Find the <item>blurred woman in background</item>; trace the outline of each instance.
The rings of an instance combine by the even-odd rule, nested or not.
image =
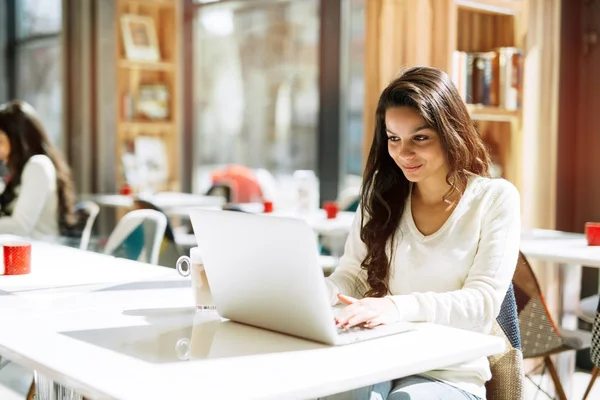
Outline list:
[[[67,230],[75,223],[74,206],[74,191],[69,168],[56,147],[52,145],[33,107],[23,101],[13,101],[0,106],[0,160],[7,166],[8,174],[5,179],[5,188],[0,197],[0,233],[31,237],[58,237],[63,230]]]

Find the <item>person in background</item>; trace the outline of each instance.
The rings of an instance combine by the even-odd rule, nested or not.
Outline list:
[[[0,233],[39,238],[58,237],[62,231],[70,228],[76,221],[74,210],[74,191],[69,168],[57,150],[49,140],[45,131],[32,106],[22,101],[13,101],[0,106],[0,159],[7,167],[8,175],[5,179],[5,188],[0,197]]]
[[[332,306],[340,302],[347,305],[336,318],[337,326],[344,328],[361,325],[368,328],[400,321],[435,323],[489,334],[512,279],[518,258],[520,234],[520,200],[518,190],[506,180],[489,178],[490,158],[462,99],[448,76],[442,71],[427,67],[416,67],[407,70],[382,92],[377,106],[375,133],[365,169],[359,210],[338,267],[326,280]],[[492,377],[486,356],[465,363],[335,395],[330,398],[411,400],[440,399],[447,400],[486,399],[485,383]]]

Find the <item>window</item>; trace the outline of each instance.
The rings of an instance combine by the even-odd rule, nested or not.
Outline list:
[[[194,42],[195,69],[194,74],[194,125],[194,166],[209,169],[229,163],[243,164],[251,168],[266,168],[274,174],[291,174],[295,169],[316,169],[316,143],[319,103],[318,75],[319,29],[319,0],[281,1],[277,0],[253,2],[239,0],[196,7]]]
[[[62,147],[63,132],[62,115],[63,105],[62,96],[63,76],[61,32],[62,28],[62,0],[9,0],[14,3],[9,9],[14,14],[7,16],[15,21],[14,31],[8,33],[9,43],[13,48],[11,53],[14,59],[6,61],[13,64],[13,68],[9,68],[12,74],[8,78],[16,83],[9,94],[10,98],[17,98],[28,102],[36,109],[43,124],[52,142],[60,148]]]
[[[17,24],[17,35],[18,39],[26,39],[33,36],[46,35],[56,35],[60,33],[62,22],[62,0],[16,0]]]

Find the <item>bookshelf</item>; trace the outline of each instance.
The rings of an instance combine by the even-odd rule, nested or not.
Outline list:
[[[445,70],[454,80],[458,73],[456,57],[457,52],[470,53],[489,53],[501,48],[512,48],[523,49],[523,41],[526,31],[524,12],[526,8],[526,0],[415,0],[400,2],[393,0],[371,0],[366,6],[365,69],[365,92],[364,157],[365,161],[372,140],[374,121],[373,114],[380,92],[403,66],[428,65]],[[519,106],[499,99],[500,94],[497,89],[495,101],[467,104],[468,109],[492,155],[493,160],[502,171],[501,176],[512,182],[519,188],[521,184],[522,102]],[[524,65],[520,65],[520,77],[524,74]],[[397,36],[405,39],[401,42],[394,40]]]
[[[523,56],[515,53],[516,66],[512,66],[511,49],[523,49],[518,33],[523,2],[518,0],[453,0],[456,8],[454,21],[456,32],[456,46],[452,56],[468,54],[471,64],[471,71],[477,68],[472,65],[481,61],[477,54],[486,54],[491,55],[486,66],[489,70],[489,78],[486,85],[489,95],[485,100],[494,104],[482,105],[482,97],[472,93],[467,97],[468,109],[491,153],[492,161],[499,167],[500,175],[520,187],[521,183],[521,129],[523,70]],[[457,75],[457,64],[455,61],[448,72],[453,76]],[[511,101],[503,99],[510,97],[508,90],[513,94]],[[506,72],[508,63],[513,70]],[[518,82],[510,85],[513,78]],[[470,77],[472,82],[478,78]],[[500,76],[504,70],[505,76]],[[509,51],[497,50],[501,48]],[[474,64],[472,57],[476,57]]]
[[[115,12],[116,44],[116,139],[115,157],[117,165],[116,172],[116,190],[121,189],[126,183],[126,170],[123,156],[130,152],[139,164],[148,165],[156,160],[155,165],[144,169],[144,176],[153,176],[151,183],[131,188],[135,191],[144,189],[159,190],[179,190],[179,132],[180,124],[178,112],[179,95],[178,90],[179,44],[180,36],[178,32],[180,9],[179,0],[117,0]],[[158,157],[139,157],[138,153],[152,152]]]

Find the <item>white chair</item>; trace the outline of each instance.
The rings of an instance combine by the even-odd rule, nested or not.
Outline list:
[[[353,187],[348,187],[340,192],[337,199],[339,208],[340,210],[344,211],[348,210],[351,205],[357,201],[360,197],[360,187],[352,186]]]
[[[75,209],[76,214],[78,214],[85,218],[85,224],[82,231],[79,247],[82,250],[88,250],[89,244],[91,237],[93,225],[100,210],[100,208],[95,202],[91,201],[83,201],[76,204]]]
[[[143,249],[138,260],[149,262],[147,263],[158,265],[159,256],[161,244],[164,237],[167,225],[167,218],[163,212],[150,209],[142,209],[129,212],[121,218],[107,240],[104,250],[104,254],[113,254],[135,229],[142,225],[144,232],[144,244]]]
[[[579,304],[579,308],[577,312],[577,316],[584,321],[590,324],[593,324],[597,313],[597,308],[600,299],[600,295],[595,295],[582,299]]]

